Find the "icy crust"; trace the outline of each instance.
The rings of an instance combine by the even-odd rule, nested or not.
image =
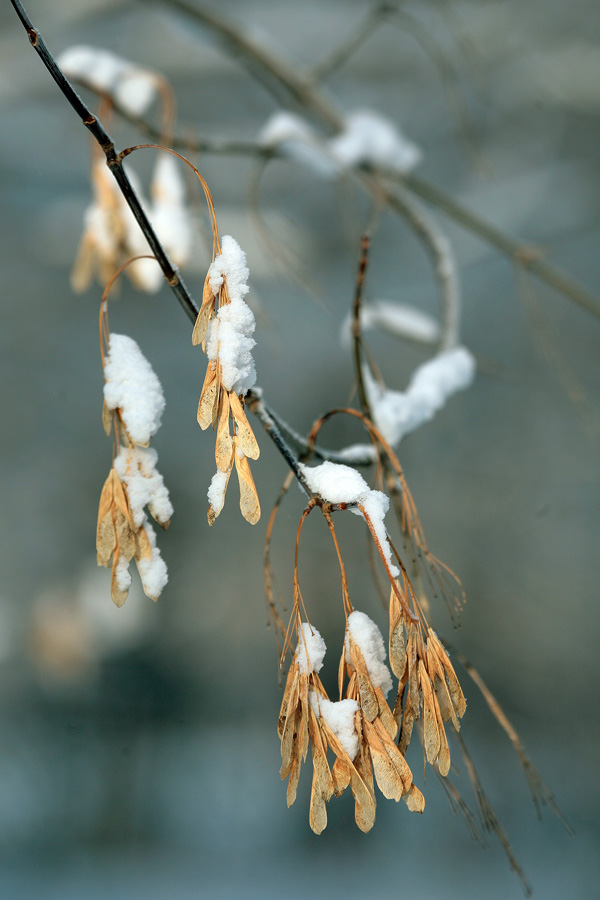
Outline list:
[[[57,61],[67,77],[86,82],[97,92],[109,94],[115,99],[117,103],[134,116],[140,116],[147,110],[156,95],[157,77],[154,73],[136,65],[106,50],[85,45],[76,45],[65,50],[59,57]]]
[[[351,635],[352,639],[361,652],[368,670],[370,680],[374,687],[380,687],[385,697],[392,686],[392,678],[385,661],[387,655],[383,638],[378,626],[365,614],[359,611],[354,611],[349,615],[346,642],[346,659],[351,666],[350,649],[348,635]]]
[[[326,650],[325,642],[318,631],[308,623],[304,622],[302,625],[302,634],[298,634],[298,644],[295,653],[295,658],[301,673],[308,676],[313,672],[316,674],[321,670]]]
[[[385,516],[389,508],[389,498],[380,491],[371,490],[362,476],[353,468],[327,461],[315,468],[300,464],[300,468],[311,491],[331,503],[337,504],[344,503],[361,504],[370,520],[382,550],[386,562],[393,577],[398,577],[399,571],[392,561],[391,549],[387,537],[384,521]],[[361,509],[353,508],[352,512],[362,515]]]
[[[355,715],[359,708],[357,701],[352,699],[345,699],[337,702],[333,702],[311,691],[308,696],[315,715],[322,718],[337,737],[348,756],[352,761],[356,757],[360,744],[359,737],[355,727]]]
[[[220,306],[217,315],[209,324],[206,340],[206,350],[209,360],[220,360],[222,382],[226,390],[245,395],[254,384],[256,379],[255,365],[251,352],[256,343],[252,337],[255,329],[255,321],[254,314],[243,299],[248,292],[247,280],[249,275],[245,254],[233,237],[225,235],[221,243],[222,251],[211,264],[208,275],[212,291],[216,295],[225,280],[229,302]]]
[[[108,349],[104,369],[104,399],[109,410],[119,409],[129,436],[135,444],[146,445],[159,428],[165,403],[162,387],[153,369],[142,353],[137,343],[129,336],[112,333],[109,338]]]
[[[406,392],[400,392],[386,389],[377,383],[365,367],[364,374],[365,386],[375,425],[389,444],[394,446],[406,435],[432,419],[454,393],[467,388],[472,384],[475,373],[475,361],[471,353],[464,347],[457,347],[439,354],[415,370]]]
[[[167,523],[173,514],[173,510],[168,491],[156,466],[158,455],[154,449],[138,447],[122,447],[114,461],[114,467],[120,480],[126,485],[129,503],[134,523],[139,528],[143,523],[145,518],[144,507],[147,506],[153,517],[162,524]]]

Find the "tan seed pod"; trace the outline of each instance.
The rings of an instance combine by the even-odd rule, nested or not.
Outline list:
[[[383,694],[381,687],[376,687],[375,692],[378,703],[378,717],[386,731],[392,740],[394,740],[398,732],[398,726]]]
[[[412,782],[412,773],[408,764],[395,743],[390,737],[378,718],[373,722],[373,727],[377,733],[401,779],[403,784],[403,793],[409,790]]]
[[[113,412],[108,407],[104,400],[102,411],[102,423],[106,434],[110,435],[112,427],[113,421]]]
[[[370,754],[362,748],[354,764],[351,782],[351,789],[355,799],[355,820],[358,827],[365,833],[371,830],[375,822],[376,806]]]
[[[413,783],[410,789],[404,797],[407,806],[410,811],[420,813],[424,813],[425,803],[425,799],[421,791]]]
[[[291,771],[290,771],[286,797],[288,808],[295,802],[300,773],[301,764],[299,758],[295,757],[292,762]]]
[[[194,326],[192,337],[192,344],[196,346],[203,343],[206,337],[209,321],[214,316],[215,306],[215,298],[211,288],[208,273],[204,284],[202,304]]]
[[[334,792],[336,796],[341,796],[349,785],[351,778],[351,768],[346,762],[338,758],[337,757],[332,768],[332,776],[334,787]]]
[[[224,393],[220,375],[220,365],[217,365],[216,392],[214,398],[211,415],[211,422],[213,430],[216,428],[220,417]]]
[[[141,527],[135,534],[136,541],[135,558],[138,562],[143,559],[151,559],[152,555],[152,548],[144,527]]]
[[[438,720],[438,728],[440,739],[440,747],[438,757],[438,768],[441,775],[445,777],[449,773],[451,765],[451,756],[445,729],[442,720],[437,699],[434,694],[434,702],[436,709],[436,713]]]
[[[466,701],[456,674],[445,649],[431,628],[428,629],[428,641],[432,642],[443,667],[448,684],[453,706],[458,716],[462,717],[466,711]]]
[[[132,530],[128,518],[118,508],[115,513],[115,527],[119,549],[119,553],[128,561],[132,559],[136,552],[136,539],[135,534]]]
[[[249,424],[242,404],[237,394],[232,390],[229,395],[231,410],[236,426],[236,441],[237,445],[244,453],[248,457],[252,459],[258,459],[260,454],[260,450],[254,434]]]
[[[113,513],[114,489],[114,478],[116,474],[112,468],[104,484],[101,494],[99,506],[96,538],[97,560],[99,565],[108,566],[111,557],[116,545],[116,536]]]
[[[309,823],[313,832],[320,835],[327,825],[327,813],[325,800],[321,790],[317,765],[315,761],[315,750],[313,744],[313,775],[310,802],[309,811]]]
[[[379,714],[379,704],[362,653],[350,634],[349,633],[348,639],[352,664],[354,668],[359,691],[362,711],[365,717],[368,721],[372,721]]]
[[[440,738],[436,710],[434,704],[434,696],[430,680],[422,660],[419,660],[419,681],[422,693],[423,703],[423,714],[424,744],[426,756],[429,763],[433,765],[438,757],[440,746]]]
[[[389,646],[389,656],[390,666],[394,674],[398,679],[402,679],[407,665],[407,650],[403,623],[401,617],[391,631],[390,629]]]
[[[366,738],[370,752],[377,784],[381,792],[387,799],[400,800],[404,792],[402,779],[396,769],[374,727],[366,720],[364,724]]]
[[[238,476],[240,489],[240,509],[243,516],[250,524],[256,524],[260,518],[260,504],[248,462],[246,456],[240,458],[236,450],[235,455],[235,465]]]
[[[219,470],[226,473],[230,468],[232,458],[233,446],[229,428],[229,418],[230,406],[227,392],[223,392],[221,410],[218,423],[215,450],[216,463]]]
[[[206,374],[198,406],[197,416],[197,420],[202,430],[206,430],[212,422],[212,413],[215,400],[217,393],[216,367],[214,362],[210,361],[208,365]]]

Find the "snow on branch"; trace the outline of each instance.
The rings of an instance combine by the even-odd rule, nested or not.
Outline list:
[[[161,384],[152,367],[142,353],[136,341],[128,336],[114,333],[110,335],[104,369],[104,399],[109,410],[119,409],[125,427],[132,442],[144,446],[157,431],[160,426],[165,403]]]
[[[371,522],[386,563],[392,576],[397,577],[400,571],[392,562],[392,557],[384,522],[385,515],[389,508],[389,498],[380,491],[371,490],[362,476],[355,470],[348,466],[327,461],[316,467],[310,467],[300,463],[300,468],[311,491],[330,503],[337,504],[353,504],[351,511],[359,515],[364,515],[358,506],[362,507]]]
[[[249,290],[247,283],[249,272],[246,263],[246,255],[232,236],[225,235],[221,241],[222,251],[210,266],[208,276],[213,294],[217,296],[221,286],[225,280],[229,303],[222,303],[215,318],[209,322],[206,340],[206,350],[209,360],[220,362],[222,383],[226,390],[245,395],[256,381],[256,370],[251,352],[256,343],[252,337],[255,329],[255,320],[253,312],[243,299]]]
[[[379,300],[371,303],[362,305],[360,311],[360,323],[361,333],[377,328],[393,336],[429,345],[434,344],[440,340],[441,334],[440,325],[434,317],[412,306],[384,300]],[[351,339],[353,314],[348,314],[343,323],[340,331],[342,343],[345,347],[349,346]]]
[[[405,392],[390,390],[376,382],[365,365],[363,373],[367,396],[375,425],[390,446],[396,446],[404,436],[431,420],[453,394],[470,386],[475,376],[475,359],[463,345],[436,355],[415,370]]]
[[[69,78],[85,83],[96,92],[109,95],[127,112],[134,116],[141,116],[146,112],[155,97],[160,78],[156,73],[128,61],[106,50],[85,45],[77,45],[66,49],[58,58],[58,64]]]
[[[365,661],[370,679],[374,687],[380,687],[385,697],[392,687],[392,680],[390,672],[385,662],[386,654],[385,644],[381,632],[375,622],[364,613],[355,610],[349,615],[345,642],[346,660],[351,667],[352,665],[349,637],[351,637],[360,650]]]
[[[399,174],[408,174],[421,162],[422,152],[419,147],[405,137],[390,119],[372,110],[357,110],[346,115],[343,127],[339,134],[330,140],[325,140],[299,116],[285,111],[278,111],[269,118],[259,134],[259,143],[266,148],[276,147],[290,158],[307,166],[322,177],[333,178],[340,172],[362,165],[379,166]]]

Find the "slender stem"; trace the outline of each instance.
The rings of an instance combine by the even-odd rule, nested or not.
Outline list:
[[[316,84],[324,80],[345,64],[383,21],[385,17],[393,8],[390,4],[386,3],[374,6],[359,23],[355,30],[321,62],[313,66],[309,72],[309,78]]]
[[[402,182],[409,190],[437,208],[460,225],[494,247],[517,264],[522,266],[594,315],[600,318],[600,300],[593,294],[561,270],[545,261],[539,249],[523,243],[511,237],[470,210],[441,188],[426,180],[411,174],[402,177]]]
[[[246,404],[252,413],[256,415],[265,430],[294,473],[306,495],[310,497],[312,492],[301,469],[299,461],[287,444],[276,423],[266,410],[262,401],[260,389],[257,388],[248,392],[246,396]]]
[[[169,6],[180,11],[217,34],[233,51],[236,56],[240,54],[247,60],[257,64],[289,94],[300,107],[307,109],[332,131],[339,130],[343,124],[343,117],[324,95],[314,91],[311,80],[299,74],[284,61],[229,21],[211,10],[194,6],[182,0],[166,0]],[[165,0],[158,0],[163,5]]]
[[[357,385],[359,400],[363,412],[370,420],[372,417],[363,376],[362,365],[360,315],[363,295],[364,283],[368,261],[368,255],[370,243],[369,235],[364,235],[361,244],[361,252],[354,296],[352,322],[353,350]]]

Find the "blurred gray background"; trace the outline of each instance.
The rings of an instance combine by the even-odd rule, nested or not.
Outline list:
[[[195,409],[204,374],[203,356],[191,346],[189,324],[166,289],[149,298],[124,283],[111,311],[111,327],[135,337],[162,380],[168,404],[154,443],[176,509],[170,530],[159,538],[171,579],[157,605],[133,592],[120,611],[109,600],[109,573],[94,566],[96,506],[112,453],[100,421],[102,380],[97,331],[100,287],[74,297],[68,281],[89,196],[89,140],[32,50],[8,2],[0,12],[0,163],[3,409],[0,622],[0,896],[8,898],[193,898],[326,897],[515,898],[522,891],[496,841],[483,851],[451,810],[435,778],[428,778],[423,818],[380,798],[376,826],[367,837],[356,829],[349,797],[330,803],[328,829],[318,838],[308,830],[309,764],[295,806],[288,812],[279,776],[277,651],[263,601],[262,546],[268,513],[286,470],[261,433],[261,460],[253,466],[264,517],[254,529],[241,520],[233,481],[224,512],[212,530],[206,524],[206,490],[214,469],[213,438],[195,425]],[[454,633],[443,608],[435,610],[435,623],[479,668],[507,712],[576,833],[570,838],[550,813],[538,824],[513,750],[465,675],[469,707],[462,731],[517,855],[540,898],[592,898],[598,893],[598,504],[600,323],[568,300],[533,280],[536,301],[518,292],[510,262],[441,217],[457,253],[464,292],[463,340],[480,362],[476,384],[401,445],[400,453],[432,550],[458,572],[469,596],[461,630]],[[545,247],[551,259],[598,294],[600,290],[599,215],[600,12],[596,1],[459,2],[452,6],[413,3],[410,8],[451,53],[480,144],[477,155],[461,138],[434,67],[410,35],[390,25],[378,31],[325,87],[343,110],[368,106],[388,115],[425,151],[420,172],[509,233]],[[337,335],[351,300],[365,207],[347,187],[321,182],[307,170],[274,161],[262,178],[262,208],[271,225],[298,254],[314,292],[285,276],[261,243],[247,211],[247,185],[251,160],[208,156],[196,160],[211,187],[222,233],[233,233],[247,252],[256,311],[258,379],[273,406],[300,430],[350,396],[353,366]],[[176,88],[180,125],[205,136],[253,139],[278,104],[210,35],[160,3],[29,0],[27,8],[54,53],[78,42],[98,45],[164,72]],[[308,66],[326,55],[370,8],[364,2],[293,3],[226,1],[218,6],[294,66]],[[386,215],[374,241],[366,295],[405,302],[436,312],[435,288],[422,247],[401,221]],[[313,621],[327,639],[332,681],[342,638],[338,568],[322,522],[310,519],[302,535],[301,584]],[[354,605],[386,623],[370,578],[360,522],[340,523]],[[274,542],[275,568],[288,605],[292,598],[293,541],[303,498],[293,489],[281,512]],[[390,386],[401,390],[423,353],[374,334],[368,338]],[[201,240],[186,281],[198,297],[209,255]],[[343,422],[325,432],[332,446],[359,439],[359,432]],[[118,148],[140,140],[133,127],[113,122]],[[463,766],[455,781],[469,795]],[[151,159],[134,163],[145,178]],[[410,764],[421,772],[416,746]]]

